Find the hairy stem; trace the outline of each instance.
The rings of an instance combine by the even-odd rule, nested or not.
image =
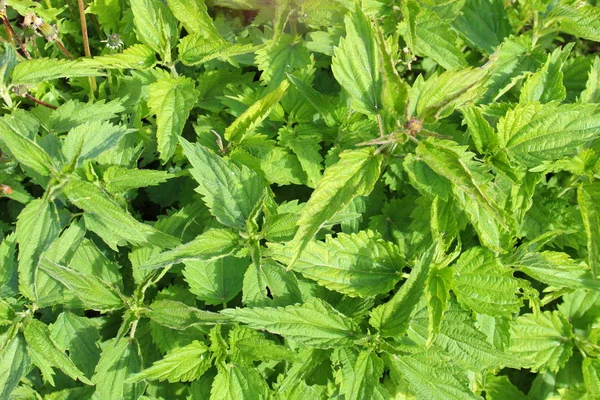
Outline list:
[[[32,95],[28,93],[24,95],[26,96],[25,97],[37,104],[41,105],[54,110],[58,108],[57,107],[51,104],[47,103],[32,96]]]
[[[73,60],[74,59],[72,56],[64,46],[60,40],[59,39],[55,39],[54,41],[69,60]]]
[[[8,38],[10,42],[13,42],[13,40],[17,42],[21,50],[27,59],[31,59],[31,56],[26,47],[19,37],[15,32],[6,15],[3,15],[2,18],[6,29],[7,35]]]
[[[86,57],[91,57],[91,53],[89,45],[88,33],[87,28],[87,23],[85,15],[85,6],[82,0],[78,0],[79,15],[80,19],[82,34],[83,41],[84,53]],[[97,88],[95,77],[91,76],[89,78],[90,88],[92,95],[96,92]]]

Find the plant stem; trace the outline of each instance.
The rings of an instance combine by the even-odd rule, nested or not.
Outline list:
[[[84,53],[86,57],[91,57],[91,53],[89,45],[88,33],[87,28],[87,23],[85,15],[85,8],[83,0],[78,0],[79,15],[80,19],[84,49]],[[90,88],[92,95],[96,92],[97,88],[95,77],[91,76],[89,78]]]
[[[73,60],[74,59],[72,56],[64,46],[60,40],[59,39],[55,39],[54,41],[65,55],[69,60]]]
[[[133,340],[135,336],[135,334],[139,320],[140,319],[135,319],[137,320],[133,321],[130,331],[130,332],[129,336],[131,340]]]
[[[7,32],[7,36],[10,42],[14,40],[18,43],[21,50],[27,59],[31,59],[31,56],[26,47],[19,37],[15,32],[6,15],[3,15],[3,22],[5,26]]]
[[[58,108],[57,107],[53,105],[40,100],[32,96],[32,95],[28,93],[24,95],[26,96],[25,97],[37,104],[41,105],[54,110]]]

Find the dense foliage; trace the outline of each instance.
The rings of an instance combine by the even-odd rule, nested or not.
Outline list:
[[[0,399],[478,399],[600,399],[600,105],[600,58],[594,55],[600,41],[600,9],[594,1],[545,0],[94,0],[86,5],[82,0],[0,0],[2,24],[0,61]]]

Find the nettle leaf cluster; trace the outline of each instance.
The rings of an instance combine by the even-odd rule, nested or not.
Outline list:
[[[127,0],[62,1],[0,0],[2,23],[0,59],[0,399],[538,399],[596,399],[600,394],[600,69],[600,9],[594,0],[421,0]]]

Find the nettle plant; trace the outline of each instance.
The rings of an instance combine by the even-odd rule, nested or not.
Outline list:
[[[0,69],[0,150],[0,399],[480,399],[593,399],[600,395],[600,160],[600,59],[593,55],[600,41],[600,10],[593,1],[547,0],[406,0],[164,0],[63,1],[0,0],[3,23]]]

